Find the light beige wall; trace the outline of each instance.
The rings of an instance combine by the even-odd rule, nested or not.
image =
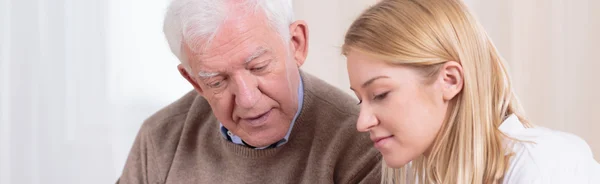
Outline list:
[[[585,139],[591,147],[596,159],[600,161],[600,97],[600,81],[599,77],[600,61],[595,57],[600,51],[600,13],[594,10],[600,9],[600,2],[595,0],[533,0],[529,1],[511,0],[466,0],[467,4],[474,12],[494,41],[500,51],[509,63],[516,90],[530,119],[536,124],[559,130],[573,133]],[[376,0],[295,0],[294,4],[297,18],[308,21],[310,33],[310,46],[308,62],[302,67],[306,71],[315,75],[350,93],[344,57],[340,53],[340,47],[343,42],[343,36],[352,21],[363,9],[376,2]]]

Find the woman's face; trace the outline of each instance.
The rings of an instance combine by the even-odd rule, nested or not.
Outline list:
[[[453,95],[448,95],[453,83],[458,83],[462,86],[462,78],[453,78],[446,72],[454,70],[461,70],[459,64],[455,62],[445,62],[437,75],[433,75],[433,82],[425,82],[428,80],[416,69],[412,67],[399,65],[393,65],[357,52],[350,52],[347,56],[347,66],[351,87],[360,101],[360,113],[357,123],[357,129],[362,132],[369,132],[375,146],[382,154],[387,165],[393,168],[399,168],[422,154],[427,154],[441,126],[445,119],[448,107],[448,101],[454,97],[459,90]]]

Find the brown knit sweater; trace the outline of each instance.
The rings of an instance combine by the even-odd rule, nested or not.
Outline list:
[[[304,84],[304,99],[303,106],[287,143],[277,148],[258,150],[228,142],[219,131],[219,124],[206,100],[193,91],[158,112],[145,121],[137,136],[128,158],[122,175],[117,182],[122,184],[139,183],[149,184],[226,183],[304,183],[308,184],[325,183],[380,183],[381,156],[373,147],[367,133],[357,133],[355,127],[358,111],[358,107],[350,96],[311,75],[301,72]]]

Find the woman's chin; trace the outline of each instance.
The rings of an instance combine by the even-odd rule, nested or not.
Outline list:
[[[394,168],[396,168],[395,169],[404,167],[405,165],[411,161],[411,159],[398,157],[399,156],[390,156],[386,157],[384,154],[383,158],[385,163],[386,163],[387,167]]]

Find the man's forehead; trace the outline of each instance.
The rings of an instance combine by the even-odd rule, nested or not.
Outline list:
[[[229,19],[222,24],[219,29],[212,38],[199,43],[203,43],[202,46],[198,47],[192,52],[193,56],[192,60],[198,68],[209,73],[226,70],[232,67],[241,66],[267,53],[274,52],[273,48],[280,46],[271,44],[278,44],[275,40],[279,38],[276,32],[272,30],[270,26],[260,19],[265,15],[258,15],[254,14],[243,18]]]
[[[234,28],[237,30],[226,29],[224,27],[214,35],[213,39],[205,43],[202,49],[197,50],[197,57],[205,59],[220,56],[224,56],[231,57],[238,54],[245,55],[250,55],[255,53],[259,50],[265,50],[272,47],[273,42],[269,40],[278,38],[275,32],[268,32],[271,30],[267,27],[253,27],[248,29],[238,28]],[[248,56],[239,56],[243,58]],[[271,36],[266,34],[274,34]]]
[[[232,68],[236,66],[243,66],[248,63],[262,56],[267,55],[271,51],[270,47],[262,46],[257,46],[250,49],[245,49],[242,53],[228,54],[218,55],[200,54],[197,60],[198,71],[199,76],[204,77],[209,77],[217,75],[221,72],[227,68]]]
[[[274,36],[277,36],[277,33],[273,31],[266,17],[262,11],[249,11],[237,8],[230,10],[226,19],[222,22],[214,32],[208,35],[199,35],[189,34],[190,37],[186,39],[192,52],[203,57],[213,55],[232,50],[239,45],[250,44],[254,42],[264,41],[269,39]]]
[[[208,51],[197,54],[195,57],[198,62],[205,63],[210,63],[214,62],[225,61],[229,62],[231,61],[238,62],[242,64],[247,63],[263,55],[271,52],[271,47],[263,45],[254,45],[252,46],[247,46],[244,48],[231,50],[231,52],[212,52]]]

